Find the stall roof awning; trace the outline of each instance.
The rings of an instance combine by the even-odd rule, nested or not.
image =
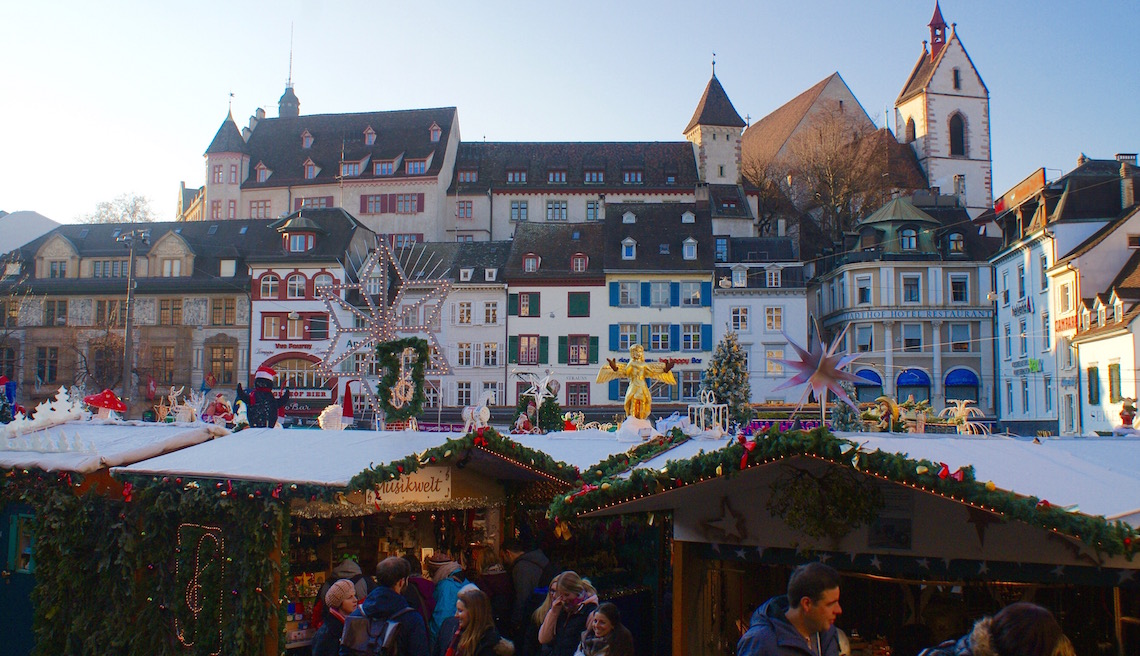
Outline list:
[[[87,474],[103,468],[127,465],[205,442],[229,433],[226,429],[206,424],[163,424],[146,422],[90,420],[68,422],[51,428],[35,431],[17,438],[0,438],[0,469],[42,469],[48,471],[73,472]]]
[[[577,467],[581,470],[585,470],[615,454],[622,453],[644,442],[640,441],[623,441],[618,439],[616,433],[592,429],[579,431],[562,431],[539,435],[521,434],[511,434],[510,438],[525,446],[545,453],[554,459]]]

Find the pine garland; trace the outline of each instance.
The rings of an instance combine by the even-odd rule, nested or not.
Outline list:
[[[689,436],[684,434],[679,428],[673,427],[668,433],[639,444],[624,452],[612,455],[583,473],[582,480],[588,483],[595,483],[601,480],[625,471],[670,449],[689,440]]]
[[[426,397],[424,390],[425,369],[430,357],[430,347],[427,341],[416,337],[411,337],[378,344],[377,349],[377,364],[385,370],[378,387],[378,399],[386,421],[401,421],[417,416],[421,413]],[[392,390],[399,381],[400,363],[400,356],[406,348],[412,348],[415,352],[415,360],[412,365],[413,396],[409,403],[398,409],[392,405]]]

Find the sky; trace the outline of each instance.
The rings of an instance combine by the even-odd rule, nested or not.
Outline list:
[[[173,220],[181,181],[194,188],[204,183],[204,152],[230,108],[240,128],[259,106],[272,118],[290,72],[290,33],[292,29],[292,80],[304,114],[457,106],[462,138],[471,141],[679,141],[709,78],[714,52],[717,76],[740,114],[756,121],[837,70],[880,127],[920,54],[934,7],[934,0],[737,0],[431,1],[198,0],[192,3],[55,1],[7,2],[0,6],[4,58],[0,76],[0,211],[33,210],[60,222],[75,222],[100,202],[127,193],[145,195],[160,220]],[[1140,87],[1135,60],[1140,3],[1129,0],[1058,1],[945,0],[941,6],[990,91],[994,192],[999,195],[1042,166],[1051,180],[1074,168],[1081,152],[1100,159],[1140,150]]]

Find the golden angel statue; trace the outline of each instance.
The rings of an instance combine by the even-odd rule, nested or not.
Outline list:
[[[644,356],[644,348],[638,344],[630,346],[630,362],[621,365],[611,358],[607,358],[607,364],[600,368],[596,382],[601,383],[624,378],[629,379],[629,386],[625,396],[624,406],[627,416],[643,420],[650,415],[652,398],[646,379],[658,380],[671,385],[676,385],[675,375],[671,373],[672,363],[646,362]]]

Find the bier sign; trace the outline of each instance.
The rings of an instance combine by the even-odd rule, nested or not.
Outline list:
[[[381,504],[389,504],[437,502],[450,500],[452,492],[449,466],[427,466],[401,476],[397,479],[381,483],[375,492],[375,501]]]

